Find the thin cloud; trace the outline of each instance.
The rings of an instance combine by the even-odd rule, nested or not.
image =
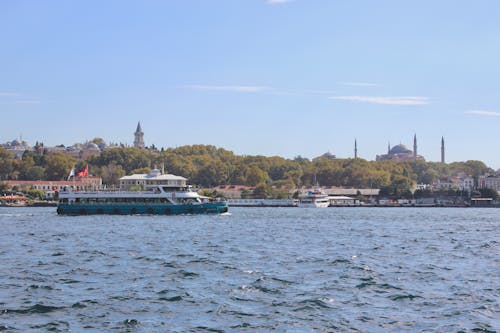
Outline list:
[[[381,85],[375,83],[359,82],[341,82],[338,84],[346,86],[359,87],[377,87]]]
[[[330,90],[305,90],[305,93],[311,94],[324,95],[331,95],[337,93],[339,93],[338,92]]]
[[[267,3],[273,5],[282,4],[287,3],[293,1],[291,0],[267,0]]]
[[[40,104],[41,102],[37,100],[17,100],[12,103],[16,104]]]
[[[255,86],[235,85],[223,86],[201,85],[187,85],[189,86],[185,86],[185,87],[196,90],[211,91],[227,91],[234,92],[251,93],[255,93],[265,91],[270,89],[269,87],[263,86]]]
[[[423,105],[430,104],[430,100],[426,97],[412,96],[390,97],[365,96],[364,96],[334,96],[330,99],[358,102],[362,102],[374,104],[393,105]]]
[[[0,92],[0,97],[18,97],[19,95],[18,93],[6,92]]]
[[[463,113],[467,114],[471,114],[485,116],[500,116],[500,112],[491,111],[483,110],[467,110]]]
[[[3,91],[5,92],[0,92],[0,104],[6,105],[19,104],[40,104],[41,102],[42,101],[32,99],[31,100],[29,96],[25,96],[21,94],[12,92],[7,92]]]

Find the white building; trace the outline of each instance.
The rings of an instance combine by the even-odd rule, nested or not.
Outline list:
[[[129,176],[125,176],[120,179],[120,190],[130,190],[136,188],[144,189],[157,187],[158,185],[177,188],[186,187],[187,179],[183,177],[170,174],[162,174],[160,170],[154,169],[148,174],[134,174]]]
[[[474,178],[470,176],[466,176],[468,177],[463,178],[463,183],[462,181],[463,187],[460,189],[465,190],[471,192],[474,188]]]
[[[429,184],[425,184],[421,183],[423,184],[416,184],[415,186],[415,190],[427,190],[432,188],[433,187]]]
[[[329,196],[330,206],[356,206],[360,205],[360,203],[358,199],[346,196]]]
[[[500,176],[496,175],[482,175],[484,176],[479,176],[479,188],[486,188],[493,189],[497,191],[500,191]]]
[[[444,179],[438,179],[438,180],[434,187],[437,189],[453,189],[471,192],[474,188],[474,181],[473,177],[469,176],[460,175],[456,177],[452,177]]]

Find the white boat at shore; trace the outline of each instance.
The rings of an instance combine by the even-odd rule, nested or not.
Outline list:
[[[299,199],[298,207],[307,208],[324,208],[329,207],[330,203],[329,197],[326,193],[322,192],[320,188],[316,186],[312,191],[308,191],[306,195]]]

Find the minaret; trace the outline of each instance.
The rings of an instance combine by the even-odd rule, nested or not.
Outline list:
[[[444,137],[442,137],[441,144],[441,163],[445,163],[445,148]]]
[[[144,149],[145,147],[143,135],[144,137],[144,134],[141,128],[140,122],[138,122],[137,128],[134,134],[135,137],[134,142],[134,147],[137,148]]]
[[[357,141],[355,138],[354,147],[354,157],[355,159],[358,158],[357,153]]]
[[[414,136],[414,159],[418,158],[417,157],[417,142],[416,133]]]
[[[388,149],[387,154],[390,154],[390,142],[388,142]]]

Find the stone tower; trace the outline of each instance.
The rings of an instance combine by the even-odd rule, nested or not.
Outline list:
[[[134,147],[137,148],[144,149],[145,147],[144,140],[143,135],[144,137],[144,134],[141,128],[140,122],[138,122],[137,128],[134,134],[135,137],[134,142]]]
[[[444,137],[442,137],[441,144],[441,163],[445,163],[445,148]]]

